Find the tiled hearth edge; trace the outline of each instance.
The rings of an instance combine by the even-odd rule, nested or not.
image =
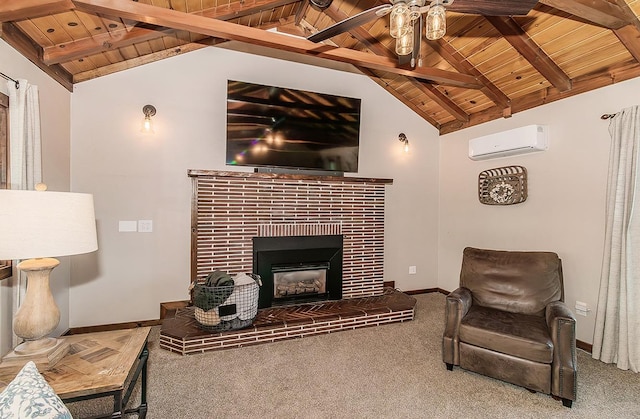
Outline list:
[[[176,310],[175,317],[165,319],[161,329],[159,346],[164,349],[184,355],[269,343],[285,340],[337,332],[413,320],[416,300],[411,296],[389,288],[385,288],[383,295],[330,302],[308,304],[296,306],[268,308],[260,310],[252,326],[244,329],[216,333],[212,333],[201,330],[194,319],[192,307]]]
[[[308,235],[343,234],[343,283],[342,294],[344,299],[378,295],[382,294],[384,277],[384,220],[385,186],[393,181],[389,179],[296,175],[198,170],[189,170],[188,174],[193,181],[191,280],[202,278],[215,269],[232,273],[251,272],[253,267],[252,239],[257,236]]]

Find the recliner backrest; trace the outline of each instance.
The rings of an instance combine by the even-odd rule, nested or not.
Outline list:
[[[467,288],[471,291],[474,304],[510,312],[543,316],[546,305],[553,301],[564,300],[561,261],[556,253],[550,252],[524,252],[491,250],[466,247],[464,251],[460,279],[460,286]]]

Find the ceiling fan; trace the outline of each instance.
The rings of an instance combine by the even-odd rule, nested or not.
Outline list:
[[[410,63],[413,68],[420,56],[420,50],[423,14],[426,14],[425,37],[430,40],[435,40],[443,37],[446,31],[446,10],[462,13],[495,16],[526,15],[536,4],[538,0],[399,0],[391,0],[390,4],[378,5],[334,24],[306,38],[311,41],[317,43],[348,31],[378,18],[390,15],[390,21],[389,28],[391,36],[396,39],[395,51],[399,57],[400,64]],[[315,6],[325,10],[333,0],[308,0]]]

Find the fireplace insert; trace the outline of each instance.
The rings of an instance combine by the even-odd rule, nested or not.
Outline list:
[[[263,285],[260,290],[259,303],[259,308],[269,307],[279,305],[328,300],[338,300],[342,298],[342,235],[324,235],[314,236],[253,237],[253,272],[261,276]]]

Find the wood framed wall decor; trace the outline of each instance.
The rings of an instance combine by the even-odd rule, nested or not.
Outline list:
[[[482,204],[491,205],[511,205],[524,202],[527,198],[528,193],[527,188],[527,172],[525,167],[521,166],[507,166],[485,170],[480,173],[478,179],[478,190],[479,200]]]

